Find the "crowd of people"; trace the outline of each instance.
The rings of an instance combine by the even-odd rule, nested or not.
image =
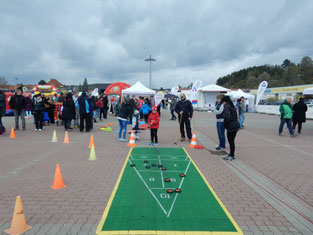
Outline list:
[[[52,95],[45,97],[39,92],[35,92],[33,96],[24,96],[22,90],[17,90],[15,94],[10,98],[9,105],[14,110],[15,124],[15,130],[19,130],[19,119],[21,119],[22,129],[25,130],[26,126],[25,118],[30,119],[34,116],[35,131],[42,131],[45,121],[48,120],[48,125],[55,122],[55,105],[61,102],[62,106],[58,117],[62,120],[65,130],[71,130],[72,121],[74,121],[74,128],[78,128],[81,132],[85,131],[88,132],[93,129],[93,123],[106,118],[109,111],[109,104],[107,96],[103,94],[99,96],[88,95],[86,92],[77,93],[79,92],[69,93],[65,96],[62,93],[60,96]],[[142,120],[150,129],[151,141],[149,145],[158,146],[158,132],[161,113],[161,106],[165,107],[164,101],[155,106],[155,101],[153,96],[149,97],[133,96],[131,97],[123,97],[121,102],[115,100],[110,102],[112,108],[111,113],[116,114],[119,124],[118,141],[126,141],[127,124],[131,124],[135,134],[135,139],[138,140],[139,124]],[[218,94],[214,112],[216,116],[216,126],[219,142],[216,151],[225,150],[226,145],[225,130],[230,149],[229,154],[223,158],[231,161],[235,159],[235,140],[238,130],[244,128],[245,112],[246,110],[244,97],[242,97],[234,104],[230,97]],[[307,107],[301,97],[297,103],[292,106],[292,98],[286,97],[280,108],[280,124],[278,133],[281,137],[284,125],[286,122],[291,137],[295,137],[294,129],[298,126],[298,133],[301,134],[302,128],[302,123],[306,121],[306,115]],[[193,107],[190,101],[186,99],[185,94],[181,93],[178,100],[173,96],[168,103],[172,120],[178,119],[181,141],[186,141],[186,135],[190,143],[192,138],[191,124],[190,122],[193,116]],[[6,130],[2,122],[2,117],[6,111],[5,94],[0,90],[0,135],[4,134]]]
[[[66,131],[73,129],[72,127],[72,121],[74,121],[74,128],[79,128],[82,133],[85,129],[88,133],[93,127],[93,122],[97,122],[97,120],[107,119],[108,107],[108,98],[103,94],[100,96],[95,96],[91,95],[89,96],[83,91],[80,95],[78,92],[68,93],[65,97],[63,93],[58,96],[57,94],[53,95],[51,94],[47,96],[37,91],[32,95],[24,95],[21,89],[17,89],[14,95],[10,99],[9,104],[14,113],[15,121],[15,130],[20,130],[19,119],[21,119],[22,131],[26,130],[26,123],[25,119],[30,119],[34,118],[35,131],[42,131],[44,125],[54,124],[56,120],[60,120],[63,124]],[[0,90],[0,135],[4,134],[6,130],[2,122],[2,117],[6,112],[6,98],[4,93]]]

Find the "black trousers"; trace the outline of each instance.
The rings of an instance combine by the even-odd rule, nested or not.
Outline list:
[[[34,116],[36,129],[42,129],[43,127],[43,112],[37,112],[39,111],[33,113]]]
[[[99,119],[102,120],[102,115],[104,119],[107,119],[107,112],[108,110],[103,108],[101,109],[100,110],[100,115]]]
[[[143,114],[145,122],[148,123],[148,121],[149,113],[147,114]]]
[[[157,135],[158,129],[150,128],[151,139],[151,143],[158,143],[158,136]]]
[[[298,124],[298,133],[301,133],[302,127],[302,123],[304,122],[298,121],[293,121],[293,129],[295,129],[297,124]]]
[[[80,114],[80,131],[83,132],[85,125],[83,124],[86,124],[86,130],[87,132],[90,131],[91,127],[91,123],[92,119],[89,113],[84,113],[86,114]]]
[[[234,157],[235,147],[235,138],[237,133],[237,129],[236,131],[228,131],[227,129],[227,137],[230,148],[230,152],[229,155],[233,157]]]
[[[52,109],[48,109],[48,115],[50,119],[50,121],[53,125],[55,123],[54,118],[54,110]]]
[[[190,124],[190,120],[187,118],[182,117],[182,118],[181,122],[179,119],[180,124],[180,130],[182,139],[183,138],[185,138],[185,135],[184,126],[186,126],[186,130],[188,139],[190,139],[191,141],[192,137],[192,136]],[[178,118],[180,119],[181,117]]]

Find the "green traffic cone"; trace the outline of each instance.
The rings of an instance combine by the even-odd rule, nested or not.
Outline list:
[[[51,142],[58,142],[56,132],[56,130],[54,130],[52,140]]]
[[[88,160],[96,160],[97,158],[96,159],[95,147],[93,143],[92,145],[89,158]]]

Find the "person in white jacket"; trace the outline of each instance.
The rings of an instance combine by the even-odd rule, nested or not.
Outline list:
[[[224,150],[225,148],[225,131],[224,120],[223,116],[224,106],[221,102],[221,101],[224,96],[223,94],[219,94],[217,97],[217,101],[216,101],[214,113],[215,113],[217,121],[217,126],[216,124],[217,130],[217,132],[219,140],[219,146],[215,149],[218,151]]]

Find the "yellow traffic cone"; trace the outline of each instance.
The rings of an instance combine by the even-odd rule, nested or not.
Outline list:
[[[52,140],[51,142],[58,142],[56,132],[56,130],[54,130]]]
[[[25,232],[31,228],[31,226],[27,225],[26,222],[24,214],[24,212],[21,197],[19,196],[17,196],[14,210],[12,219],[11,226],[9,229],[5,230],[5,232],[12,235],[15,234],[20,234]]]
[[[94,144],[92,144],[89,158],[88,160],[96,160],[97,158],[96,157],[95,148]]]

